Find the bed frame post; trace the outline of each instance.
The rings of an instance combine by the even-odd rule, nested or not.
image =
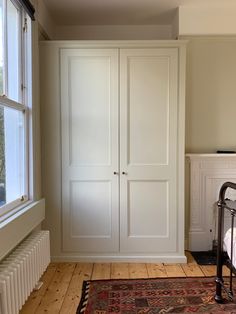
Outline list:
[[[218,236],[217,257],[217,276],[215,282],[216,280],[216,288],[215,301],[219,303],[223,303],[222,293],[223,279],[222,275],[223,261],[223,251],[224,223],[224,216],[225,198],[226,188],[231,188],[236,190],[236,184],[231,182],[225,182],[221,187],[219,194],[218,209]],[[231,250],[232,248],[232,242],[231,244]]]
[[[218,205],[218,234],[217,253],[217,276],[215,281],[216,283],[216,288],[215,301],[219,303],[221,303],[223,302],[222,293],[222,285],[223,281],[222,272],[222,259],[223,247],[222,238],[224,222],[224,208],[222,202],[222,200],[220,199],[217,205]]]

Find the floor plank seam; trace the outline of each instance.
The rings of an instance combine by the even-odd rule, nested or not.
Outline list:
[[[77,267],[78,263],[75,263],[75,266],[73,271],[69,282],[67,288],[65,292],[65,295],[63,301],[59,310],[59,314],[60,313],[63,307],[65,300],[66,302],[66,297],[71,283]]]

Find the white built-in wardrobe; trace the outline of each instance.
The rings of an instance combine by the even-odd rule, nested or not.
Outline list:
[[[43,192],[46,199],[46,218],[45,227],[51,231],[51,245],[52,255],[55,260],[128,260],[174,262],[185,262],[184,247],[184,116],[185,72],[185,43],[180,41],[84,41],[64,42],[42,42],[40,51],[41,87],[41,97]]]

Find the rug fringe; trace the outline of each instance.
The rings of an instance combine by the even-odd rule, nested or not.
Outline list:
[[[76,312],[76,314],[83,314],[85,311],[88,301],[88,297],[90,285],[90,281],[83,281],[82,292],[80,302]]]

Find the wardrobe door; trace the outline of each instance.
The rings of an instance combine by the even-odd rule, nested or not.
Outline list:
[[[120,214],[120,230],[121,240],[120,247],[122,252],[148,252],[152,253],[173,252],[177,250],[177,159],[177,142],[178,124],[177,115],[178,105],[177,101],[178,97],[178,48],[154,49],[121,49],[120,56],[120,153],[121,180],[120,187]]]
[[[61,49],[60,55],[61,71],[61,95],[62,175],[63,251],[90,252],[115,252],[119,250],[118,225],[119,221],[118,194],[119,185],[118,166],[118,71],[118,49]]]

